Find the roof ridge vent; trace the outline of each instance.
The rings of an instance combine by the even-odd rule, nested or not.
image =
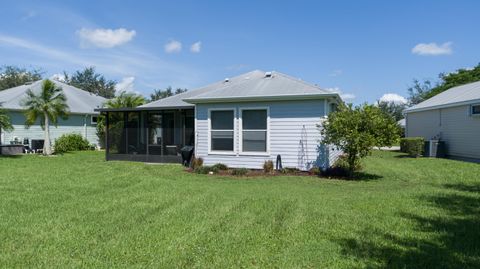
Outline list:
[[[23,84],[25,85],[31,85],[35,82],[33,81],[28,81]]]
[[[271,78],[272,76],[272,72],[270,71],[266,72],[265,73],[265,78]]]

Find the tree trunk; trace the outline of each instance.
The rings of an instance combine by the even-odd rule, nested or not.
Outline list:
[[[50,141],[49,124],[49,120],[47,112],[46,114],[45,112],[44,117],[45,123],[44,121],[45,135],[44,141],[43,154],[46,155],[51,155],[52,153],[51,145]]]

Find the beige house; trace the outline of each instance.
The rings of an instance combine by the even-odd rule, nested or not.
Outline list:
[[[445,141],[446,149],[446,154],[451,157],[470,159],[480,159],[480,81],[452,88],[406,110],[406,137],[423,137],[427,140],[432,139],[439,139]]]

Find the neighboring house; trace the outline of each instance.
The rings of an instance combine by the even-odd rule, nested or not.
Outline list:
[[[452,88],[433,97],[423,102],[405,110],[406,116],[406,136],[411,137],[423,137],[426,139],[438,138],[446,142],[446,154],[454,157],[480,159],[480,82],[476,82]]]
[[[63,134],[70,133],[76,133],[80,134],[87,139],[90,143],[98,145],[98,138],[96,132],[96,126],[98,114],[94,109],[102,107],[106,99],[66,84],[56,81],[53,82],[62,89],[67,98],[67,102],[70,112],[68,119],[64,120],[59,117],[57,128],[52,124],[50,127],[50,134],[52,142]],[[33,125],[29,128],[25,128],[25,122],[24,109],[21,104],[29,88],[35,93],[41,92],[42,80],[26,85],[24,85],[0,91],[0,103],[9,116],[14,127],[13,132],[1,132],[1,144],[9,144],[16,140],[23,143],[24,139],[28,139],[30,143],[32,139],[44,139],[44,132],[39,122]]]
[[[206,166],[221,163],[234,167],[261,168],[265,160],[271,160],[275,163],[279,155],[283,166],[307,170],[314,167],[326,168],[331,164],[338,153],[331,148],[320,144],[321,135],[319,127],[329,114],[341,100],[338,94],[328,91],[278,72],[263,72],[257,70],[229,79],[131,109],[99,109],[107,115],[107,160],[132,160],[148,162],[181,162],[180,149],[186,145],[194,146],[194,155],[203,159]]]

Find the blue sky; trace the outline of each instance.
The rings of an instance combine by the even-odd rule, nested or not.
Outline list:
[[[138,1],[3,1],[0,15],[0,65],[16,65],[24,67],[40,67],[50,76],[64,71],[71,72],[87,66],[96,66],[98,71],[119,82],[119,87],[147,95],[154,89],[168,86],[194,88],[256,69],[280,71],[326,88],[336,88],[356,103],[373,102],[387,92],[405,96],[413,78],[435,80],[439,73],[474,66],[480,62],[480,42],[478,13],[480,1],[175,1]]]

